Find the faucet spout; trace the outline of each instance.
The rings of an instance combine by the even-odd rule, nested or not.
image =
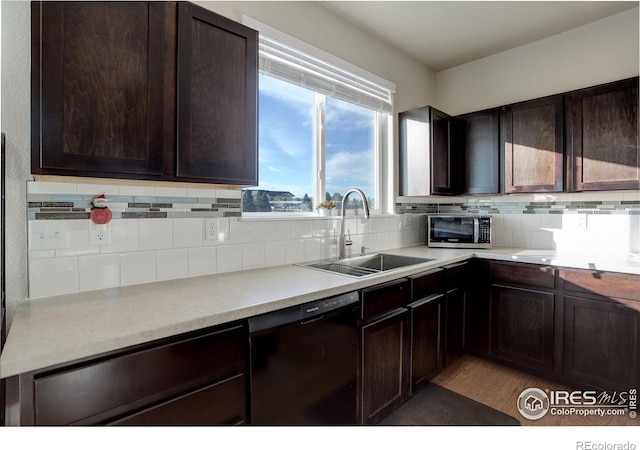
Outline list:
[[[367,220],[370,216],[369,207],[367,199],[363,191],[356,188],[352,188],[347,191],[343,197],[342,201],[341,210],[341,230],[339,238],[339,247],[338,258],[343,260],[346,256],[346,249],[347,245],[351,245],[353,243],[351,241],[347,242],[345,238],[345,212],[348,199],[351,193],[356,193],[362,198],[364,212],[364,216]]]

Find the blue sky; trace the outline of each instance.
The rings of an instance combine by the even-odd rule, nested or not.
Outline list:
[[[313,192],[313,116],[314,96],[313,92],[261,74],[260,80],[259,132],[260,189],[288,191],[301,198],[306,192],[311,196]],[[326,131],[326,146],[327,190],[332,194],[336,192],[344,193],[349,187],[359,187],[370,197],[374,196],[373,185],[373,111],[342,101],[327,97],[325,121]]]

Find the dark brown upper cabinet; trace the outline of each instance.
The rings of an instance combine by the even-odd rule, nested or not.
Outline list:
[[[257,32],[191,3],[181,1],[178,5],[178,128],[177,177],[181,179],[209,179],[228,184],[257,185]]]
[[[563,190],[563,160],[564,156],[563,133],[563,95],[557,95],[511,105],[504,107],[501,114],[501,147],[504,152],[504,193],[539,192],[558,192]]]
[[[432,107],[426,106],[399,114],[400,132],[400,195],[408,196],[415,195],[455,195],[462,192],[462,179],[464,171],[464,163],[461,146],[464,138],[464,132],[462,122]]]
[[[640,189],[640,152],[638,142],[638,77],[633,78],[573,92],[566,95],[566,123],[567,173],[568,189],[574,191],[620,189]]]
[[[464,122],[465,131],[464,152],[465,167],[464,186],[463,195],[477,195],[496,194],[500,193],[501,180],[500,171],[499,113],[497,108],[462,115],[457,117]]]
[[[163,141],[162,137],[163,103],[163,48],[165,9],[162,3],[131,2],[32,2],[32,172],[38,174],[120,176],[131,178],[156,178],[162,176]]]
[[[32,2],[32,173],[47,175],[63,175],[247,185],[257,185],[257,32],[189,3],[157,2]]]

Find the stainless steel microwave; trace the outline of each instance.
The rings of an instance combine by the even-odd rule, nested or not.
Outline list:
[[[433,215],[427,217],[427,243],[429,247],[452,248],[492,248],[492,220],[490,216],[454,215]]]

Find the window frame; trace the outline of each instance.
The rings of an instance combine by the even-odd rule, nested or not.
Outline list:
[[[370,214],[379,215],[390,212],[392,208],[394,171],[392,152],[393,130],[393,114],[370,108],[365,105],[359,105],[374,112],[373,136],[374,154],[374,192],[367,194],[375,199],[375,205],[370,205]],[[389,82],[356,66],[272,28],[247,16],[243,16],[243,23],[257,30],[262,34],[272,39],[317,58],[342,70],[349,71],[362,78],[378,84],[389,91],[391,107],[393,112],[393,95],[395,91],[395,84]],[[320,201],[325,199],[326,189],[326,175],[325,108],[327,95],[305,87],[315,93],[315,101],[313,115],[313,171],[311,175],[313,179],[313,189],[311,194],[314,200],[314,206]],[[311,212],[241,212],[242,218],[271,219],[290,219],[319,217],[313,208]],[[296,84],[265,72],[261,71],[261,75],[270,76],[281,81]],[[345,101],[339,97],[338,100]]]

